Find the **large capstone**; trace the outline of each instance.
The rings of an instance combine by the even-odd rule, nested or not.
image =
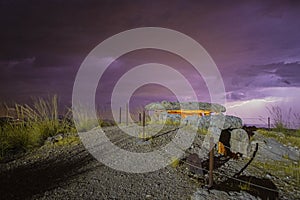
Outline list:
[[[145,107],[146,110],[182,110],[203,110],[205,111],[219,113],[227,111],[225,110],[227,109],[223,106],[219,104],[214,103],[198,102],[182,102],[184,103],[165,101],[165,100],[161,102],[156,102],[148,104]]]

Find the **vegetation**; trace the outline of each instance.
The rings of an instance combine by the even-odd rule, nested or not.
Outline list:
[[[208,129],[203,128],[199,128],[197,132],[199,134],[203,135],[207,135],[208,131]]]
[[[241,182],[239,186],[241,190],[245,191],[249,191],[247,192],[251,191],[252,187],[251,189],[251,178],[253,177],[250,177],[250,180],[248,182],[244,183]]]
[[[3,158],[4,156],[21,152],[24,152],[28,150],[42,145],[46,138],[59,134],[70,133],[75,133],[76,130],[71,120],[71,112],[69,111],[63,116],[58,115],[58,101],[57,96],[53,96],[46,99],[41,98],[35,99],[31,106],[27,104],[24,105],[16,104],[12,107],[6,106],[7,114],[8,119],[13,119],[2,123],[0,131],[0,158]]]
[[[279,106],[271,106],[266,108],[271,117],[273,126],[276,131],[284,132],[288,129],[299,129],[300,127],[300,114],[298,113],[294,113],[292,108],[290,108],[286,111],[285,111]]]
[[[58,99],[56,95],[52,97],[44,98],[34,98],[32,104],[27,104],[23,105],[19,104],[15,104],[11,106],[6,105],[1,107],[3,113],[5,113],[5,117],[2,117],[0,123],[0,160],[11,155],[27,151],[40,146],[44,144],[46,139],[49,137],[55,136],[59,134],[64,134],[68,133],[67,137],[63,137],[54,144],[57,145],[63,145],[77,143],[79,142],[76,128],[78,128],[78,131],[85,131],[96,126],[111,126],[116,124],[112,121],[100,119],[94,120],[89,120],[87,111],[85,116],[84,112],[80,112],[81,116],[80,117],[81,122],[75,129],[75,125],[73,121],[73,114],[71,109],[67,108],[65,113],[63,115],[59,115],[58,103]]]
[[[176,157],[172,157],[171,160],[171,165],[174,169],[175,168],[179,165],[180,161],[180,159]]]
[[[267,137],[270,137],[275,139],[279,142],[283,144],[300,148],[300,136],[299,131],[289,130],[285,129],[284,132],[285,133],[274,131],[270,131],[262,129],[259,129],[258,132],[259,133]]]
[[[284,179],[288,178],[288,182],[291,183],[293,182],[294,185],[299,185],[300,183],[300,162],[292,162],[276,161],[262,162],[254,161],[253,164],[258,167],[264,169],[264,170],[272,173],[273,175],[282,179]]]

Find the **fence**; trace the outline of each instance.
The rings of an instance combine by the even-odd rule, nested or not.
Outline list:
[[[207,186],[210,188],[213,187],[213,176],[216,175],[229,179],[237,181],[244,184],[265,190],[272,192],[278,193],[278,190],[277,190],[253,183],[244,180],[239,178],[238,176],[234,176],[239,173],[241,172],[239,172],[237,173],[232,176],[227,175],[213,170],[214,166],[214,148],[213,141],[211,141],[211,145],[212,149],[210,152],[209,167],[209,169],[203,168],[203,167],[192,164],[184,160],[181,160],[181,162],[191,167],[193,167],[205,172],[207,172],[209,175],[209,182]],[[127,139],[131,138],[132,137],[128,135],[123,138],[121,138],[113,143],[118,144],[118,142],[122,142]],[[175,145],[179,148],[182,149],[178,144],[172,143]],[[159,135],[163,135],[165,134],[161,134]],[[169,152],[165,152],[163,153],[167,153]],[[267,149],[270,151],[272,150]],[[165,155],[160,154],[163,156]]]
[[[226,178],[241,182],[250,185],[263,189],[273,192],[278,192],[277,190],[253,183],[249,183],[249,181],[242,180],[235,176],[232,177],[227,175],[221,174],[219,172],[213,171],[214,159],[214,155],[213,148],[214,150],[213,146],[211,149],[209,163],[209,169],[206,169],[198,166],[194,166],[194,165],[185,161],[181,161],[184,163],[192,167],[198,168],[200,170],[206,171],[209,175],[209,180],[208,187],[212,187],[213,185],[213,174],[216,174],[220,176],[225,176]],[[271,128],[275,125],[270,122],[272,122],[271,117],[265,117],[267,118],[259,117],[254,117],[252,118],[245,118],[241,119],[245,122],[245,125],[254,125],[258,127]],[[143,137],[145,134],[145,120],[146,116],[145,111],[141,111],[143,112],[138,112],[138,121],[143,127]],[[126,105],[125,110],[125,119],[126,125],[130,125],[128,123],[128,105]],[[268,151],[275,154],[279,154],[272,150],[263,146],[259,148],[263,148]],[[120,122],[123,122],[121,121],[121,117],[122,111],[121,113],[122,108],[120,106]],[[289,158],[286,158],[289,160],[293,162],[295,162],[296,161]],[[230,146],[226,148],[230,149]],[[299,173],[298,170],[297,173]],[[159,134],[162,135],[164,134]]]
[[[254,126],[262,128],[269,128],[273,127],[273,126],[272,122],[271,117],[243,117],[245,118],[241,118],[243,122],[246,126]]]
[[[263,117],[261,116],[259,117],[241,117],[242,120],[244,125],[249,126],[255,126],[261,128],[269,128],[267,129],[273,128],[277,126],[278,120],[277,121],[272,118],[271,116],[267,117]],[[129,110],[129,106],[127,103],[125,106],[125,110],[123,107],[120,107],[119,114],[119,123],[125,122],[128,126],[129,120],[129,114],[130,116]],[[300,129],[300,121],[286,121],[282,120],[282,126],[283,124],[285,128],[297,129]],[[144,111],[143,110],[143,109],[138,110],[140,111],[135,111],[135,113],[131,113],[131,114],[135,114],[135,118],[138,118],[134,121],[141,123],[142,121],[141,116]],[[123,114],[123,109],[124,111],[125,114]],[[125,116],[125,120],[124,118]]]
[[[271,117],[242,117],[243,123],[248,126],[254,126],[262,128],[276,128],[281,123],[285,128],[298,129],[300,128],[300,122],[295,120],[294,121],[284,120],[275,120]]]

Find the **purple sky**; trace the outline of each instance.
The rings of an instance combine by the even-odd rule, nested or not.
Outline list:
[[[181,32],[197,40],[209,53],[217,65],[223,77],[227,94],[227,104],[228,114],[234,114],[245,118],[250,117],[267,116],[265,107],[269,105],[280,105],[285,109],[292,107],[295,112],[300,112],[300,107],[298,102],[300,95],[300,41],[299,37],[300,27],[300,1],[200,1],[196,0],[166,1],[137,1],[131,0],[109,1],[92,1],[86,0],[64,1],[25,1],[7,0],[0,2],[0,19],[1,23],[0,40],[0,102],[7,102],[16,101],[21,103],[28,101],[30,96],[44,96],[50,94],[59,94],[62,103],[68,105],[71,101],[72,89],[76,74],[82,61],[93,48],[108,37],[128,29],[150,26],[170,28]],[[200,100],[207,101],[209,97],[205,84],[201,78],[195,75],[189,64],[170,53],[154,50],[145,50],[133,52],[123,56],[112,64],[104,77],[101,81],[97,93],[97,103],[105,105],[109,102],[110,94],[114,84],[122,75],[133,66],[149,62],[163,63],[173,67],[188,77],[196,91]],[[165,89],[151,84],[138,90],[132,100],[138,106],[153,100],[172,99],[172,94]]]

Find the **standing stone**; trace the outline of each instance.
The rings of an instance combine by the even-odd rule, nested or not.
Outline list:
[[[247,132],[243,129],[235,129],[231,131],[230,143],[231,151],[236,153],[238,152],[242,154],[244,155],[242,156],[249,156],[250,150],[250,145],[249,138]]]
[[[199,125],[199,119],[200,119],[197,115],[193,115],[191,116],[187,116],[183,121],[183,122],[185,125],[189,125],[194,127],[198,127]]]
[[[218,114],[219,115],[206,116],[200,117],[198,122],[199,128],[203,128],[206,129],[210,126],[214,126],[224,130],[227,129],[237,129],[242,128],[242,120],[238,117],[228,115]]]
[[[209,127],[207,135],[206,135],[204,140],[202,144],[202,148],[200,149],[199,156],[201,158],[206,158],[207,156],[210,151],[210,139],[212,136],[214,140],[214,144],[216,144],[219,140],[221,133],[221,129],[220,129],[217,127]]]

